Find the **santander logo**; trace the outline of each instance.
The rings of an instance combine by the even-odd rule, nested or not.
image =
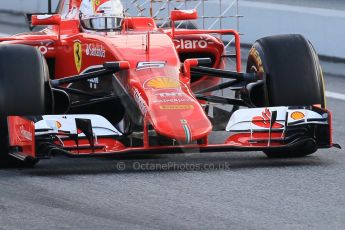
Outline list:
[[[264,128],[270,128],[271,114],[270,110],[267,108],[262,112],[262,116],[256,116],[252,119],[252,123],[257,126]],[[272,128],[279,129],[285,127],[281,124],[276,122],[272,125]]]
[[[86,54],[87,56],[98,57],[105,58],[106,56],[106,52],[102,45],[98,46],[100,45],[88,44],[87,45],[86,50]]]
[[[24,125],[22,125],[19,127],[19,131],[21,132],[19,132],[21,135],[21,137],[29,141],[32,141],[32,133],[25,128]]]

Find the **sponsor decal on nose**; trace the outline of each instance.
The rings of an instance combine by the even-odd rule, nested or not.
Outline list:
[[[147,89],[172,89],[180,87],[180,82],[177,80],[173,78],[169,77],[156,77],[149,80],[144,83],[144,88]]]
[[[165,110],[189,110],[194,109],[194,105],[162,105],[161,104],[160,109]]]

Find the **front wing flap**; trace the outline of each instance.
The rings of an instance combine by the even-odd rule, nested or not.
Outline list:
[[[235,112],[231,117],[226,129],[229,132],[233,134],[228,138],[227,143],[232,145],[249,146],[258,146],[267,147],[288,145],[298,140],[309,139],[313,140],[318,148],[323,148],[332,146],[331,124],[331,114],[329,111],[316,107],[273,107],[271,108],[262,108],[242,109]]]
[[[41,117],[35,123],[28,118],[14,116],[8,117],[9,129],[10,148],[15,150],[21,155],[25,154],[34,158],[48,158],[54,153],[60,152],[73,157],[94,156],[105,156],[132,153],[158,153],[163,154],[193,152],[217,152],[240,151],[263,151],[272,149],[285,150],[297,149],[305,144],[313,143],[316,148],[332,148],[332,132],[331,113],[324,109],[314,107],[281,107],[259,108],[241,109],[233,113],[225,130],[220,132],[224,138],[210,138],[218,131],[213,131],[210,135],[190,144],[179,143],[174,140],[154,145],[151,140],[161,138],[153,129],[145,129],[141,132],[127,136],[122,134],[117,128],[104,118],[98,115],[49,115]],[[29,141],[28,134],[32,134]]]

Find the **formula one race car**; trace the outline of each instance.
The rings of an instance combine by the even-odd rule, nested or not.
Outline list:
[[[317,149],[333,147],[332,136],[331,114],[326,108],[323,77],[317,54],[308,40],[300,35],[282,35],[263,38],[256,41],[249,53],[246,72],[241,72],[240,35],[234,30],[175,29],[175,22],[193,20],[198,17],[196,10],[172,10],[170,14],[171,28],[158,28],[154,19],[150,17],[130,17],[126,15],[119,0],[61,0],[56,14],[45,14],[31,15],[32,26],[48,26],[43,31],[22,34],[0,39],[0,119],[2,127],[0,131],[1,143],[0,162],[9,165],[18,164],[33,165],[41,159],[45,159],[59,153],[74,157],[95,156],[107,156],[136,153],[168,153],[199,152],[262,151],[269,157],[299,157],[314,153]],[[232,55],[225,55],[225,45],[217,35],[234,35],[236,52]],[[225,58],[236,58],[235,72],[225,68]],[[215,91],[230,89],[228,95],[222,96]],[[224,105],[231,105],[231,109],[225,109]]]

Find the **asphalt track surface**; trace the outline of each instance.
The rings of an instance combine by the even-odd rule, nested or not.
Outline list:
[[[0,169],[0,229],[218,229],[345,229],[345,150],[330,149],[320,151],[309,157],[298,159],[267,159],[261,152],[247,153],[220,153],[132,157],[113,159],[74,159],[59,157],[40,162],[34,169]],[[334,112],[334,141],[345,147],[345,100],[328,98],[328,108]],[[326,75],[327,91],[345,94],[345,78]],[[15,33],[19,28],[0,26],[0,33]]]

